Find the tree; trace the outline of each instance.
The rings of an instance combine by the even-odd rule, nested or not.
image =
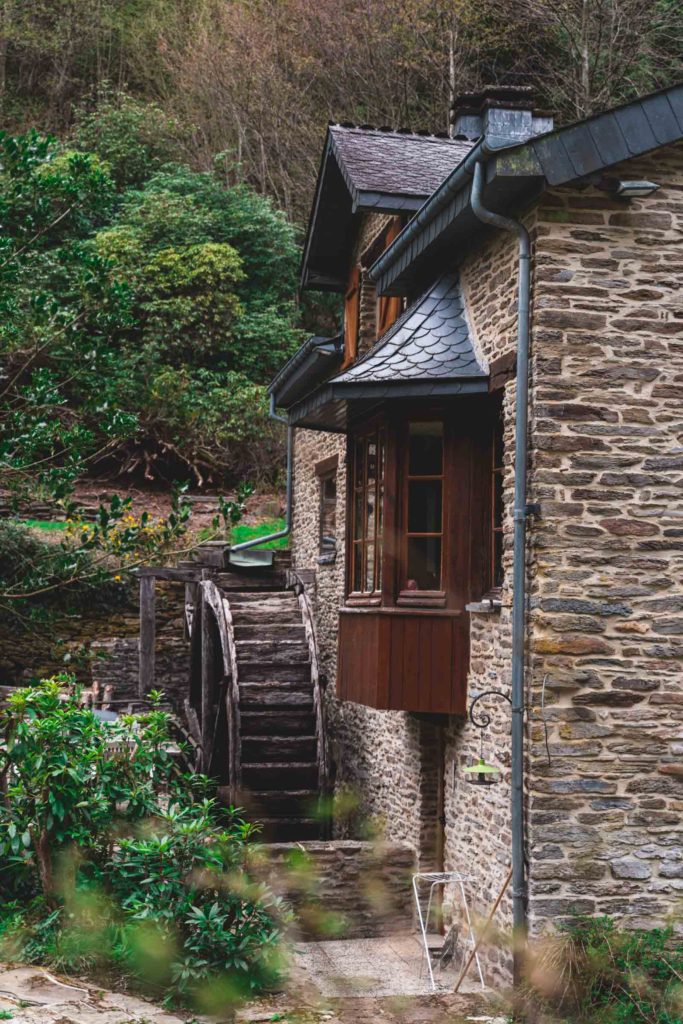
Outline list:
[[[59,590],[76,599],[127,568],[176,548],[186,527],[190,507],[176,496],[169,517],[132,516],[129,501],[113,498],[88,525],[74,513],[71,498],[76,481],[94,468],[143,473],[152,478],[234,485],[246,475],[263,479],[280,471],[282,438],[267,416],[263,384],[300,341],[292,295],[297,253],[293,230],[266,198],[253,195],[245,186],[228,189],[213,175],[166,163],[161,144],[151,153],[141,186],[119,188],[103,155],[73,150],[33,131],[21,136],[0,135],[0,307],[0,354],[5,372],[0,388],[0,469],[17,507],[33,496],[60,503],[69,523],[57,543],[37,542],[18,523],[0,531],[0,609],[22,622],[22,603],[40,615]],[[99,114],[97,135],[102,151],[115,155],[120,180],[140,179],[143,165],[130,162],[140,139],[120,133],[118,105]],[[224,506],[229,520],[239,503]]]

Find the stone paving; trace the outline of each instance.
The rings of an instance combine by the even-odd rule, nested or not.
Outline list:
[[[186,1011],[170,1012],[138,996],[99,989],[90,982],[63,979],[41,968],[8,966],[0,970],[0,1019],[20,1024],[214,1024],[224,1021],[236,1024],[286,1024],[459,1024],[505,1024],[506,1014],[490,993],[484,994],[474,975],[456,997],[451,993],[456,975],[452,970],[437,976],[440,990],[433,994],[421,965],[420,946],[413,935],[371,940],[353,940],[319,943],[299,943],[294,949],[291,976],[285,990],[255,1001],[221,1018],[200,1018]]]

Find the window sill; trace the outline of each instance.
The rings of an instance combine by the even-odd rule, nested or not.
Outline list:
[[[335,563],[337,558],[337,552],[328,552],[319,555],[316,560],[318,565],[331,565]]]

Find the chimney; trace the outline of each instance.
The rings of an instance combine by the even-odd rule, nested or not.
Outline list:
[[[498,86],[488,85],[478,91],[461,94],[454,101],[451,110],[452,137],[474,141],[485,135],[490,149],[501,148],[522,143],[534,136],[551,131],[553,127],[553,118],[535,110],[533,88],[526,86]]]

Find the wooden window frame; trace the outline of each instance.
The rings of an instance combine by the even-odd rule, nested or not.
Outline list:
[[[360,303],[362,282],[361,267],[356,264],[351,270],[344,300],[344,357],[341,369],[345,369],[353,363],[357,356],[360,324]]]
[[[447,420],[442,414],[426,413],[409,416],[403,427],[401,448],[402,454],[399,482],[400,494],[400,518],[398,526],[400,538],[398,544],[398,572],[396,605],[406,607],[445,607],[447,602],[446,579],[450,552],[447,529],[449,505],[451,499],[448,476],[449,446],[451,438]],[[441,587],[437,590],[414,590],[400,589],[400,582],[407,578],[409,537],[439,537],[441,544],[440,575]],[[441,532],[424,534],[408,530],[410,482],[414,480],[424,481],[437,480],[441,481]],[[410,472],[409,459],[410,425],[419,422],[439,422],[442,427],[442,465],[440,474],[419,474]]]
[[[375,423],[351,438],[347,492],[348,525],[347,542],[347,605],[378,605],[382,602],[384,575],[384,542],[387,451],[387,431],[384,424]],[[375,514],[372,538],[367,536],[367,496],[361,500],[363,511],[363,522],[359,539],[356,535],[356,499],[359,494],[368,495],[367,458],[368,445],[374,439],[377,446],[377,461],[374,485]],[[373,590],[365,589],[367,577],[367,551],[371,543],[373,552]],[[355,555],[357,546],[361,547],[361,560],[360,575],[363,589],[355,589]],[[357,455],[359,443],[363,449],[363,467],[360,486],[357,483]]]
[[[389,415],[377,416],[364,424],[348,439],[347,458],[346,573],[346,605],[380,605],[385,611],[408,615],[411,611],[438,614],[465,607],[466,602],[481,600],[490,583],[492,538],[490,512],[492,507],[491,488],[492,398],[473,397],[453,404],[442,402],[427,403],[395,402]],[[438,421],[443,423],[444,452],[442,469],[441,588],[437,591],[402,590],[407,571],[407,538],[406,534],[408,493],[408,423]],[[353,590],[352,539],[354,507],[354,441],[378,429],[385,431],[384,507],[381,511],[382,536],[381,591],[361,593]]]
[[[376,339],[378,339],[391,328],[403,311],[403,296],[396,296],[384,295],[376,297]],[[403,227],[401,216],[396,216],[382,234],[381,251],[385,251],[399,234]],[[379,252],[375,258],[379,257]]]
[[[337,502],[336,483],[338,464],[338,456],[333,456],[316,464],[315,471],[319,488],[319,556],[326,561],[331,561],[336,554],[337,546],[337,521],[336,508]],[[334,537],[332,546],[325,546],[324,539],[324,529],[326,502],[334,501]],[[333,480],[335,484],[335,495],[333,499],[325,498],[324,494],[325,484]]]

